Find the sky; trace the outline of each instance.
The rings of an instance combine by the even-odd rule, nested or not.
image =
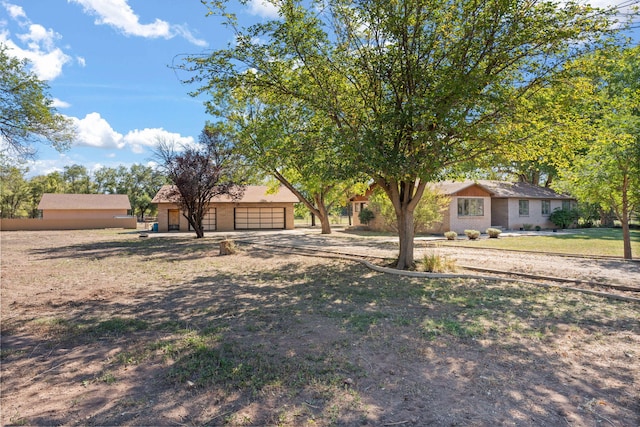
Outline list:
[[[197,88],[181,82],[189,77],[171,67],[187,55],[194,55],[225,47],[233,41],[233,36],[217,17],[207,17],[207,8],[197,0],[0,0],[0,41],[9,47],[9,54],[30,60],[34,74],[49,84],[49,93],[58,112],[74,120],[78,134],[69,151],[59,152],[43,144],[37,144],[37,158],[25,164],[29,169],[27,176],[43,175],[76,164],[84,165],[90,173],[101,167],[129,167],[134,164],[153,165],[153,148],[159,139],[184,143],[196,141],[207,120],[214,120],[206,112],[203,104],[204,98],[192,98],[188,92]],[[236,4],[231,10],[245,23],[277,17],[277,9],[258,0],[251,0],[245,5]],[[628,4],[634,0],[591,0],[595,6]]]
[[[58,112],[73,119],[79,134],[70,149],[61,153],[43,144],[34,145],[38,152],[36,160],[28,162],[29,176],[46,174],[74,164],[83,165],[91,172],[101,167],[130,166],[134,164],[150,164],[153,158],[153,147],[159,138],[184,143],[196,141],[207,120],[214,118],[206,114],[202,99],[194,98],[187,94],[196,87],[181,83],[190,75],[180,74],[171,67],[174,61],[180,62],[185,55],[202,53],[227,46],[234,38],[217,17],[206,17],[207,9],[199,0],[0,0],[0,41],[9,47],[11,55],[29,59],[32,71],[49,85],[49,93]],[[258,1],[233,10],[249,20],[266,19],[277,15],[277,11]]]

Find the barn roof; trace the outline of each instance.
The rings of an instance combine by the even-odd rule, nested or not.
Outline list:
[[[131,209],[130,201],[126,194],[64,194],[44,193],[38,206],[38,210],[88,210]]]
[[[245,188],[244,196],[238,200],[233,200],[227,195],[217,196],[212,199],[210,203],[295,203],[299,202],[298,198],[290,190],[285,187],[280,187],[278,191],[273,194],[269,192],[270,187],[266,186],[250,185]],[[177,199],[174,185],[164,185],[153,198],[152,203],[176,203]]]

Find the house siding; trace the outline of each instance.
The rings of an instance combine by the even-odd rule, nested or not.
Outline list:
[[[464,230],[471,229],[477,230],[483,232],[491,226],[492,199],[485,192],[481,193],[471,192],[464,192],[467,193],[463,196],[456,195],[451,197],[448,211],[448,215],[445,213],[449,220],[448,229],[439,230],[440,232],[453,231],[459,234],[463,234]],[[458,216],[458,200],[471,197],[476,198],[482,198],[484,202],[483,216]]]
[[[285,229],[294,229],[294,214],[293,203],[281,203],[274,202],[270,203],[214,203],[209,206],[216,209],[216,228],[215,232],[235,231],[235,217],[234,215],[236,207],[260,208],[268,207],[275,208],[284,208],[285,212]],[[169,210],[178,209],[178,205],[171,203],[158,203],[158,214],[157,219],[159,232],[168,232],[169,218]],[[180,211],[180,232],[184,232],[189,231],[189,225],[187,220]]]
[[[88,209],[84,210],[74,210],[71,209],[67,210],[42,210],[42,218],[48,220],[80,220],[89,218],[94,219],[111,219],[117,216],[127,216],[127,209],[98,209],[92,210]]]
[[[508,202],[508,207],[506,210],[508,214],[505,222],[501,217],[500,222],[494,222],[495,225],[501,226],[506,229],[517,230],[524,228],[525,224],[534,227],[538,226],[543,229],[555,228],[556,227],[549,219],[549,215],[542,215],[542,199],[511,198],[509,199],[500,199]],[[520,216],[519,209],[519,200],[529,200],[529,216]],[[543,200],[550,200],[550,212],[562,208],[562,204],[563,200],[545,199]],[[503,208],[501,211],[505,211]]]

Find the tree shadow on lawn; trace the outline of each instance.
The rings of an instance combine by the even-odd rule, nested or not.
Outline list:
[[[47,410],[31,409],[24,419],[28,424],[143,425],[274,425],[376,425],[394,423],[421,425],[467,424],[492,425],[516,422],[523,425],[591,424],[602,419],[621,425],[637,425],[640,411],[630,391],[638,374],[609,353],[605,375],[597,356],[575,359],[587,337],[596,335],[605,352],[608,336],[623,332],[638,341],[637,309],[631,305],[558,291],[469,280],[417,280],[384,275],[347,262],[323,262],[308,266],[291,257],[289,263],[265,270],[202,275],[168,289],[137,292],[130,301],[89,301],[58,308],[63,327],[46,332],[30,330],[3,339],[3,350],[15,350],[3,360],[3,370],[19,372],[31,366],[31,375],[3,377],[3,395],[41,393],[43,384],[52,390]],[[258,252],[229,258],[229,262],[250,263],[252,258],[274,255]],[[105,254],[114,254],[117,244],[100,246]]]
[[[142,239],[109,240],[103,241],[87,242],[63,246],[35,248],[30,251],[31,255],[45,258],[54,259],[78,258],[99,259],[134,255],[146,257],[165,257],[172,260],[201,258],[208,257],[219,251],[219,242],[223,240],[223,236],[210,238],[196,239],[192,236],[182,235],[177,235],[173,237],[158,237]]]

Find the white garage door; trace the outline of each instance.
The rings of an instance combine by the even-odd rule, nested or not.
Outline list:
[[[235,208],[235,229],[285,229],[285,208],[268,207],[262,208],[240,208]]]
[[[215,231],[216,229],[216,208],[210,208],[205,214],[202,223],[204,232],[205,231]],[[189,230],[191,231],[192,229],[190,225],[189,226]]]

